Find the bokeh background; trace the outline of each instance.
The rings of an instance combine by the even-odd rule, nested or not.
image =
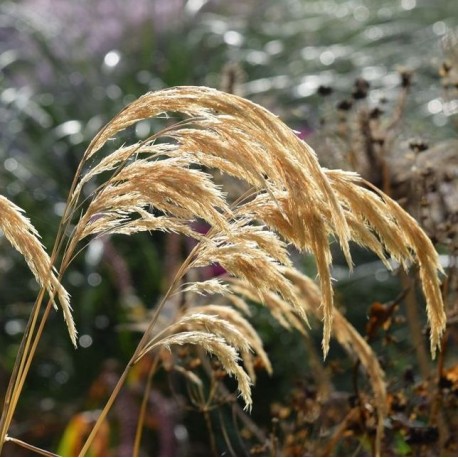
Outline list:
[[[451,173],[450,187],[443,192],[453,197],[456,190],[457,84],[458,54],[455,30],[458,25],[457,9],[454,0],[137,0],[130,2],[119,0],[1,0],[0,9],[0,192],[25,209],[49,250],[52,246],[76,167],[89,141],[121,108],[145,92],[177,85],[206,85],[237,93],[270,109],[314,146],[322,163],[329,167],[353,168],[342,154],[357,145],[363,135],[358,121],[363,114],[381,121],[377,131],[389,147],[392,179],[389,188],[415,214],[418,202],[404,189],[412,180],[412,150],[433,150],[429,161],[442,167],[437,173]],[[103,402],[140,336],[127,327],[154,306],[189,247],[178,236],[149,234],[126,240],[119,238],[92,242],[75,262],[63,281],[71,294],[79,335],[80,349],[73,351],[59,314],[50,318],[13,424],[14,436],[65,455],[75,453],[73,437],[81,435]],[[260,435],[236,427],[228,412],[214,415],[215,428],[226,420],[232,447],[216,432],[218,453],[267,454],[263,440],[275,437],[277,454],[320,454],[319,437],[332,437],[333,428],[342,421],[341,413],[349,409],[357,387],[368,390],[363,376],[355,383],[356,363],[346,357],[335,341],[326,365],[320,365],[320,323],[316,323],[309,340],[284,330],[262,309],[253,305],[253,322],[263,338],[276,372],[271,378],[260,373],[252,416]],[[452,449],[422,408],[429,403],[422,382],[438,374],[437,364],[419,356],[409,323],[412,318],[401,300],[375,330],[367,327],[368,317],[374,317],[374,303],[388,305],[407,289],[410,280],[388,273],[370,253],[354,250],[356,269],[350,276],[339,252],[334,252],[337,299],[352,323],[372,342],[388,375],[393,392],[404,398],[398,402],[402,416],[390,420],[386,451],[400,455],[425,454]],[[143,453],[163,455],[203,455],[212,453],[203,416],[170,388],[170,377],[160,373],[154,390]],[[2,397],[38,287],[23,261],[0,235],[0,390]],[[129,455],[144,374],[134,373],[112,417],[117,437],[100,446],[105,454]],[[441,253],[444,267],[451,270],[456,248],[456,204],[427,228]],[[452,395],[443,406],[449,431],[458,422],[450,410],[457,390],[456,345],[452,328],[440,374]],[[371,451],[366,432],[348,426],[346,438],[331,453],[366,455]],[[324,414],[318,395],[317,366],[331,387],[329,410]],[[425,322],[420,297],[414,315],[424,338],[421,344],[427,349]],[[316,275],[312,258],[294,256],[308,275]],[[145,139],[154,126],[141,122],[134,133]],[[5,453],[20,455],[28,452],[12,446]],[[456,309],[456,292],[449,303],[449,315]],[[423,439],[412,442],[413,431],[421,431]],[[381,187],[381,176],[369,176]],[[367,165],[357,171],[370,175]],[[438,223],[450,224],[441,233]]]

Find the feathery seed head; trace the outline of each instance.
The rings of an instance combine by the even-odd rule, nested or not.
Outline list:
[[[98,232],[134,234],[136,228],[165,230],[166,221],[142,214],[150,205],[174,220],[174,230],[190,235],[186,227],[194,218],[202,218],[212,226],[218,235],[201,237],[200,253],[192,263],[196,267],[217,262],[233,275],[251,282],[261,294],[278,293],[292,305],[296,299],[290,284],[279,271],[279,265],[290,265],[286,246],[272,232],[280,234],[286,242],[315,255],[321,288],[324,326],[323,349],[326,356],[328,350],[334,310],[330,266],[332,261],[328,238],[337,237],[349,265],[351,261],[348,243],[352,240],[371,249],[388,265],[387,254],[405,266],[418,261],[431,327],[431,342],[433,353],[438,344],[445,325],[445,313],[439,291],[437,255],[418,225],[398,206],[381,192],[367,189],[367,185],[355,173],[327,170],[319,166],[315,152],[273,114],[258,105],[240,97],[204,87],[178,87],[145,94],[125,108],[102,129],[86,150],[83,161],[92,160],[109,139],[139,121],[156,117],[164,113],[178,113],[187,119],[164,129],[142,143],[123,147],[104,158],[81,179],[86,182],[103,172],[113,171],[112,177],[95,195],[76,232],[79,238]],[[226,201],[226,197],[202,168],[215,169],[244,180],[255,188],[257,195],[231,211]],[[253,225],[253,219],[267,226],[271,231]]]
[[[72,316],[70,302],[70,297],[68,293],[61,284],[55,273],[49,257],[39,239],[39,235],[31,223],[29,219],[23,216],[23,210],[14,204],[5,197],[0,195],[0,227],[7,239],[17,251],[23,255],[26,262],[39,284],[46,289],[50,297],[53,301],[54,307],[57,308],[55,300],[57,298],[63,312],[64,317],[72,343],[76,346],[76,339],[77,333]]]

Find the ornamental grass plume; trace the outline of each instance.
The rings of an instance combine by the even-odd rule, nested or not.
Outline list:
[[[376,355],[366,341],[336,308],[334,315],[332,332],[337,340],[352,358],[356,358],[361,364],[368,377],[373,391],[378,420],[377,422],[375,447],[376,455],[380,455],[384,421],[387,414],[387,392],[384,372],[379,363]],[[249,281],[227,276],[223,278],[227,281],[226,288],[211,294],[219,294],[227,299],[236,294],[238,298],[258,302],[262,301],[264,305],[281,326],[290,332],[293,328],[303,334],[307,334],[307,329],[298,317],[298,312],[291,303],[282,298],[280,294],[271,291],[266,294],[259,295],[259,289]],[[192,306],[187,313],[189,317],[177,321],[177,325],[182,322],[189,322],[192,328],[194,315],[199,319],[202,314],[213,314],[220,319],[231,321],[239,329],[235,334],[235,340],[242,333],[249,344],[261,358],[264,353],[261,340],[254,329],[246,327],[247,323],[240,313],[228,306],[203,305],[198,307]],[[316,283],[293,267],[284,267],[280,270],[291,283],[297,300],[305,313],[321,320],[323,316],[323,310],[320,306],[321,300],[321,292]],[[208,326],[207,331],[222,334],[215,330],[218,326],[212,327],[211,320],[206,322]],[[246,363],[245,358],[242,353],[242,358],[250,376],[254,380]],[[271,373],[270,363],[267,359],[267,366],[264,362],[264,367]],[[236,319],[232,318],[235,313]]]
[[[198,345],[218,358],[229,375],[234,375],[238,383],[238,389],[245,403],[245,408],[250,410],[252,405],[250,385],[256,380],[254,368],[254,351],[259,356],[262,363],[268,372],[272,374],[272,366],[263,348],[261,340],[256,331],[240,313],[230,307],[214,305],[198,307],[192,307],[159,333],[146,340],[145,344],[141,351],[137,354],[135,363],[152,350],[163,347],[170,349],[171,345]],[[149,328],[137,324],[134,329],[146,332]],[[243,361],[244,369],[237,362]]]
[[[226,372],[231,375],[234,375],[237,380],[240,393],[244,400],[246,409],[250,409],[252,404],[251,391],[250,386],[252,383],[248,375],[237,362],[239,361],[239,357],[233,346],[229,345],[223,337],[217,336],[213,330],[211,332],[199,331],[187,331],[179,332],[163,338],[155,342],[147,343],[144,349],[144,353],[140,353],[134,362],[138,362],[146,353],[158,347],[164,347],[168,349],[173,345],[197,345],[202,347],[209,353],[215,355],[221,363]]]
[[[10,201],[5,196],[0,195],[0,228],[3,232],[6,238],[17,251],[23,255],[26,262],[40,286],[46,289],[56,310],[57,310],[56,298],[60,304],[72,343],[76,347],[76,339],[77,335],[72,314],[72,309],[70,305],[70,297],[68,293],[62,285],[57,277],[50,258],[39,239],[39,234],[31,223],[30,220],[23,215],[24,211]]]
[[[433,355],[445,326],[445,316],[439,290],[437,273],[441,270],[436,252],[413,220],[389,198],[376,191],[367,189],[364,183],[354,174],[322,169],[313,150],[269,111],[243,98],[205,87],[178,87],[146,94],[125,108],[96,135],[83,156],[78,177],[81,183],[88,182],[101,173],[112,171],[112,176],[91,196],[92,200],[74,232],[74,244],[89,234],[141,231],[149,227],[167,230],[167,218],[171,217],[169,229],[193,235],[182,223],[197,217],[206,220],[214,230],[222,230],[212,243],[204,242],[206,253],[235,275],[250,275],[257,263],[260,271],[270,265],[271,253],[265,254],[270,241],[252,240],[234,240],[244,231],[256,232],[242,219],[257,219],[276,232],[287,242],[315,256],[321,287],[324,325],[323,344],[324,355],[328,353],[333,314],[333,291],[330,273],[331,255],[328,237],[337,237],[351,267],[351,259],[348,243],[352,240],[375,251],[386,264],[386,253],[405,265],[418,261],[431,327],[431,347]],[[107,142],[121,131],[141,120],[177,113],[186,118],[160,131],[139,144],[127,146],[106,155],[94,165],[94,159]],[[239,207],[231,210],[220,190],[202,168],[215,169],[244,180],[255,189],[255,197]],[[271,281],[292,300],[287,283],[272,271]],[[157,222],[158,216],[144,212],[148,205],[165,214],[165,218]],[[74,189],[69,202],[77,202],[82,188],[79,184]],[[262,291],[262,281],[257,274],[250,276]],[[249,246],[255,256],[250,259],[244,251]],[[280,259],[274,253],[274,262],[284,263],[285,255]],[[89,172],[81,173],[90,162]]]
[[[116,234],[128,235],[155,230],[176,232],[195,239],[196,244],[178,271],[163,300],[157,307],[131,359],[81,451],[82,456],[87,452],[127,376],[129,369],[147,353],[176,345],[199,345],[219,359],[228,374],[234,375],[247,408],[251,405],[252,347],[270,371],[270,365],[257,335],[237,313],[215,308],[178,315],[165,334],[155,334],[158,317],[171,295],[181,290],[198,292],[203,295],[218,292],[241,311],[248,309],[243,298],[261,300],[283,326],[306,333],[307,313],[318,315],[323,322],[322,354],[327,355],[332,332],[348,348],[355,352],[372,380],[378,408],[382,412],[383,384],[381,371],[369,349],[334,307],[331,267],[331,239],[337,239],[350,267],[352,263],[348,242],[353,241],[374,251],[389,268],[389,256],[404,266],[418,264],[431,330],[431,351],[434,355],[445,327],[445,313],[439,286],[440,265],[436,251],[416,222],[391,199],[353,173],[325,169],[320,166],[314,151],[280,120],[267,110],[243,98],[204,87],[176,87],[145,94],[122,110],[96,135],[83,155],[71,187],[52,257],[60,261],[57,274],[52,270],[51,261],[38,241],[36,232],[17,207],[0,197],[0,224],[7,238],[24,256],[32,271],[51,297],[59,300],[73,343],[76,338],[68,295],[59,280],[88,238]],[[288,250],[289,245],[315,256],[320,288],[314,291],[312,305],[307,305],[297,277],[291,274],[292,265]],[[7,411],[2,418],[0,444],[4,442],[41,330],[35,335],[30,354],[19,356],[21,371],[11,378],[6,401]],[[143,141],[111,150],[112,140],[137,122],[159,117],[166,118],[170,124]],[[184,276],[192,270],[216,263],[220,264],[233,279],[183,284]],[[246,182],[252,189],[232,202],[213,178],[212,170]],[[210,225],[207,234],[197,233],[192,227],[197,219]],[[239,364],[241,355],[245,367]],[[40,302],[35,310],[38,317]],[[214,311],[219,317],[211,319]]]
[[[270,375],[273,373],[272,365],[263,347],[262,341],[257,332],[249,322],[241,313],[232,307],[228,306],[209,304],[210,305],[192,307],[190,312],[195,313],[200,313],[213,315],[222,319],[236,327],[246,340],[250,347],[249,351],[242,351],[241,356],[245,367],[254,384],[256,380],[253,361],[253,354],[258,356],[262,365]]]

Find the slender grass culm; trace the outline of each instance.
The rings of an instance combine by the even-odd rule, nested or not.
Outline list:
[[[272,113],[245,99],[204,87],[178,87],[145,94],[116,115],[93,139],[83,156],[70,189],[66,207],[51,256],[47,255],[34,228],[13,203],[0,196],[0,226],[5,236],[23,256],[42,288],[34,306],[6,392],[0,427],[0,449],[7,440],[11,422],[47,318],[53,306],[60,306],[73,343],[76,339],[69,298],[63,284],[66,270],[90,238],[119,234],[131,235],[145,231],[172,231],[195,239],[196,243],[169,286],[167,293],[144,328],[137,347],[81,451],[85,455],[119,392],[131,368],[147,354],[178,345],[199,346],[218,359],[226,372],[235,377],[246,409],[252,407],[251,386],[254,381],[252,353],[257,354],[268,371],[272,369],[257,332],[243,316],[244,300],[260,300],[285,327],[292,327],[306,333],[307,315],[315,315],[323,320],[323,354],[327,355],[332,332],[348,351],[356,355],[367,372],[373,388],[378,415],[376,453],[380,454],[386,393],[383,372],[367,343],[334,307],[330,269],[331,263],[330,238],[337,238],[351,267],[349,241],[372,249],[390,269],[389,256],[405,267],[417,263],[424,294],[430,327],[431,353],[435,354],[445,327],[445,316],[438,275],[441,269],[434,246],[415,221],[398,204],[355,174],[320,167],[314,151]],[[165,114],[180,115],[180,121],[170,125],[145,140],[110,151],[108,141],[135,123]],[[221,295],[230,305],[211,304],[178,311],[173,322],[161,328],[157,325],[161,310],[168,305],[168,299],[179,291],[204,295]],[[314,255],[319,277],[319,286],[295,269],[288,253],[288,245]],[[211,170],[217,170],[247,183],[251,190],[233,202],[213,179]],[[224,276],[205,281],[182,283],[189,271],[219,263],[228,273]],[[192,224],[196,219],[205,221],[211,228],[205,235],[197,232]],[[135,455],[141,435],[137,434]]]

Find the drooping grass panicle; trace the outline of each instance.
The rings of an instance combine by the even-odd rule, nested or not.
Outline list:
[[[140,217],[136,218],[131,214],[128,216],[123,214],[115,213],[95,219],[85,227],[81,235],[81,239],[91,235],[106,235],[113,234],[132,235],[141,232],[149,231],[147,232],[157,231],[178,233],[195,239],[199,239],[200,235],[191,229],[188,225],[178,218],[162,216],[155,216],[146,212],[141,208],[136,210]]]
[[[273,202],[268,193],[260,194],[251,201],[241,206],[238,210],[238,214],[251,214],[256,219],[260,220],[274,230],[279,232],[284,238],[292,242],[297,248],[312,252],[315,256],[322,294],[322,305],[325,310],[323,339],[322,343],[324,355],[328,354],[333,311],[333,292],[330,273],[330,266],[332,258],[329,246],[328,236],[333,233],[333,228],[313,209],[302,209],[303,225],[300,233],[282,216],[290,200],[286,193],[282,192],[276,195]],[[351,236],[351,226],[349,226]]]
[[[300,308],[290,282],[285,278],[280,269],[282,265],[280,260],[286,259],[286,247],[271,232],[267,237],[268,231],[258,230],[254,225],[250,231],[246,226],[240,225],[240,220],[231,225],[234,229],[228,233],[214,233],[209,237],[201,240],[201,245],[189,267],[204,267],[210,264],[217,263],[233,276],[244,280],[255,288],[260,297],[272,291],[278,294],[299,311]],[[267,251],[264,247],[268,240],[272,242]],[[290,265],[289,259],[287,265]]]
[[[126,164],[139,157],[145,156],[150,157],[150,156],[155,157],[163,155],[172,150],[176,150],[176,145],[168,144],[156,144],[149,142],[145,142],[121,147],[101,159],[95,166],[90,168],[83,173],[73,194],[79,195],[83,186],[100,174],[116,170]]]
[[[174,155],[170,153],[178,148],[172,144],[156,144],[152,141],[122,147],[102,159],[85,173],[77,184],[73,193],[71,202],[75,205],[84,184],[101,173],[114,171],[104,184],[96,189],[90,197],[90,204],[80,219],[74,232],[72,250],[77,242],[89,235],[114,233],[130,235],[136,232],[158,230],[178,232],[198,239],[199,235],[188,226],[196,218],[201,218],[213,226],[223,229],[226,225],[226,215],[231,213],[224,196],[212,180],[210,175],[195,167],[195,158],[184,152]],[[163,213],[165,216],[157,216],[157,212]],[[151,213],[151,207],[156,214]]]
[[[191,292],[196,293],[203,296],[214,294],[227,295],[230,291],[229,286],[220,280],[222,279],[215,278],[211,278],[204,281],[196,281],[183,284],[181,288],[180,287],[180,292]]]
[[[251,200],[238,207],[236,211],[236,215],[240,215],[246,218],[250,217],[261,222],[271,229],[275,231],[298,248],[312,252],[313,238],[311,235],[308,240],[303,238],[299,240],[296,234],[288,221],[284,219],[282,210],[288,198],[287,192],[280,192],[275,195],[274,201],[268,193],[259,193]],[[351,239],[352,241],[370,249],[379,256],[388,268],[392,267],[386,258],[384,245],[376,236],[372,231],[366,220],[359,215],[356,215],[344,207],[344,215],[349,227]],[[312,224],[313,222],[312,215],[314,214],[310,211],[310,216],[304,219],[305,236],[314,232]],[[332,233],[332,227],[327,227],[325,232]],[[331,220],[330,213],[325,219],[325,223]],[[322,210],[326,216],[328,210]]]
[[[438,274],[441,270],[436,251],[427,237],[412,217],[390,198],[377,190],[369,190],[359,176],[351,172],[325,170],[325,172],[342,207],[348,224],[351,239],[360,245],[368,248],[378,255],[387,268],[392,269],[387,257],[388,255],[406,267],[417,261],[420,268],[420,276],[427,301],[428,318],[431,324],[431,347],[433,355],[445,325],[445,314],[439,286]],[[236,213],[244,216],[251,215],[279,233],[297,246],[300,242],[288,222],[283,219],[281,208],[288,197],[286,193],[278,193],[274,202],[267,193],[260,193],[253,199],[238,208]],[[326,296],[323,302],[328,314],[332,311],[329,306],[332,302],[331,282],[327,266],[330,261],[330,254],[327,248],[327,242],[322,234],[333,233],[332,227],[328,227],[324,230],[313,226],[315,214],[311,212],[304,222],[304,226],[308,228],[309,238],[302,241],[304,247],[314,253],[316,257],[322,292]],[[329,338],[329,321],[325,319],[325,325],[323,342],[324,350],[328,348],[326,344]]]
[[[0,195],[0,228],[3,232],[6,238],[18,252],[22,254],[26,262],[39,284],[46,289],[50,297],[53,301],[54,306],[57,310],[56,299],[57,299],[61,307],[72,343],[76,346],[76,340],[77,334],[73,319],[70,303],[70,296],[58,279],[49,257],[39,239],[39,234],[31,223],[30,220],[23,215],[24,211],[5,197]]]
[[[217,314],[204,313],[204,311],[195,311],[192,307],[179,319],[174,324],[170,326],[170,333],[175,333],[181,330],[192,331],[196,330],[210,332],[225,339],[226,342],[237,350],[250,351],[251,347],[248,340],[243,335],[241,331],[229,321],[221,318]]]
[[[269,358],[264,350],[262,341],[259,335],[255,329],[243,315],[237,310],[230,306],[224,305],[208,304],[208,305],[192,307],[189,312],[196,313],[214,314],[222,319],[231,323],[240,331],[251,347],[259,357],[264,367],[270,375],[273,371]],[[247,368],[250,377],[254,382],[256,378],[254,371]],[[251,354],[245,352],[244,356],[242,351],[242,358],[245,364],[245,356],[251,361]]]
[[[170,113],[186,117],[185,121],[179,121],[139,144],[124,146],[100,160],[81,180],[87,181],[103,172],[114,171],[106,183],[94,196],[76,230],[77,239],[97,232],[134,234],[135,228],[164,230],[167,221],[150,212],[150,206],[171,219],[170,225],[175,231],[191,235],[186,228],[194,218],[205,219],[218,234],[205,238],[194,262],[195,267],[218,262],[230,273],[253,283],[262,292],[281,293],[285,300],[294,303],[295,299],[290,286],[275,266],[289,263],[288,255],[276,236],[264,229],[263,224],[279,233],[287,243],[314,254],[320,281],[322,306],[324,311],[323,351],[328,352],[334,306],[330,267],[332,260],[328,238],[336,236],[351,267],[351,261],[348,243],[352,240],[375,251],[388,266],[385,252],[404,265],[420,260],[420,275],[428,303],[428,315],[432,324],[432,348],[436,347],[443,328],[444,316],[435,269],[427,262],[436,260],[429,249],[425,252],[415,251],[424,235],[397,207],[373,192],[368,192],[356,175],[321,168],[313,150],[275,116],[267,110],[245,99],[205,87],[178,87],[146,94],[125,108],[99,132],[87,149],[83,159],[84,164],[96,159],[96,154],[109,140],[136,122]],[[233,212],[227,205],[225,197],[203,168],[215,169],[244,180],[255,188],[256,196]],[[252,219],[260,220],[261,226],[252,225]],[[388,211],[399,215],[383,214]]]
[[[245,332],[248,330],[255,332],[253,328],[245,326],[240,328],[240,321],[235,322],[210,311],[207,307],[198,309],[192,308],[179,319],[175,325],[171,326],[171,331],[177,329],[181,329],[189,331],[201,331],[210,332],[225,339],[228,344],[236,349],[240,354],[244,367],[254,383],[256,376],[255,377],[252,349],[252,343],[257,339]]]
[[[362,179],[356,173],[340,171],[328,170],[327,174],[337,195],[344,206],[348,207],[349,211],[360,221],[364,222],[371,230],[375,232],[392,258],[407,267],[413,262],[414,258],[409,246],[406,242],[406,234],[404,228],[398,226],[396,221],[391,213],[387,211],[388,209],[383,199],[378,195],[373,192],[369,192],[363,185]]]
[[[250,409],[252,404],[251,391],[251,381],[248,375],[238,363],[239,357],[235,348],[228,344],[225,339],[210,332],[198,331],[185,331],[167,336],[146,346],[138,356],[137,361],[143,357],[148,352],[158,347],[169,348],[173,345],[196,345],[200,346],[209,353],[215,355],[221,363],[227,373],[234,376],[238,383],[238,389],[245,403],[245,408]]]
[[[239,299],[244,298],[251,301],[262,303],[281,326],[288,330],[295,329],[304,335],[307,331],[303,324],[308,324],[306,312],[308,309],[304,306],[303,301],[299,298],[292,304],[286,301],[278,294],[272,291],[268,291],[261,294],[258,289],[247,280],[236,278],[229,278],[231,289],[235,294],[225,295],[232,303],[237,304]],[[296,308],[298,304],[302,309]]]
[[[440,340],[446,325],[446,317],[440,288],[439,275],[443,270],[440,264],[438,255],[431,241],[413,218],[392,199],[365,181],[366,187],[362,186],[358,177],[354,175],[339,171],[328,171],[327,174],[335,190],[340,195],[344,205],[348,206],[352,213],[366,219],[367,223],[377,234],[384,244],[387,251],[394,259],[406,267],[411,263],[416,262],[419,268],[419,275],[426,300],[428,320],[431,327],[430,339],[432,356],[440,346]]]
[[[89,160],[109,139],[136,122],[166,113],[180,113],[195,119],[194,127],[167,129],[166,136],[176,141],[179,147],[173,154],[191,154],[205,167],[219,168],[224,172],[243,178],[259,189],[265,189],[275,201],[276,192],[286,191],[288,197],[282,210],[284,218],[291,227],[301,248],[306,244],[300,242],[305,237],[304,223],[312,210],[314,214],[313,229],[320,232],[320,239],[315,241],[311,249],[316,250],[323,290],[330,293],[324,295],[324,306],[328,312],[332,310],[332,289],[328,272],[331,259],[327,245],[320,244],[327,234],[321,235],[331,225],[334,233],[338,236],[348,260],[351,265],[348,244],[350,233],[342,210],[325,175],[319,165],[315,153],[275,116],[260,106],[239,97],[203,87],[178,87],[144,95],[123,110],[97,135],[85,153],[84,161]],[[325,322],[327,330],[332,314],[327,312]]]
[[[75,240],[80,240],[88,235],[101,232],[110,233],[131,233],[142,230],[166,229],[168,223],[171,230],[189,235],[197,236],[186,224],[198,217],[207,221],[212,225],[224,230],[228,225],[222,214],[230,212],[221,192],[212,182],[209,175],[201,171],[189,168],[189,161],[170,160],[154,161],[138,160],[124,168],[110,180],[108,185],[95,195],[85,213],[78,223],[74,236]],[[164,213],[166,217],[155,216],[144,209],[151,207]],[[133,214],[137,216],[132,221],[128,216]],[[123,230],[118,230],[119,225]]]

